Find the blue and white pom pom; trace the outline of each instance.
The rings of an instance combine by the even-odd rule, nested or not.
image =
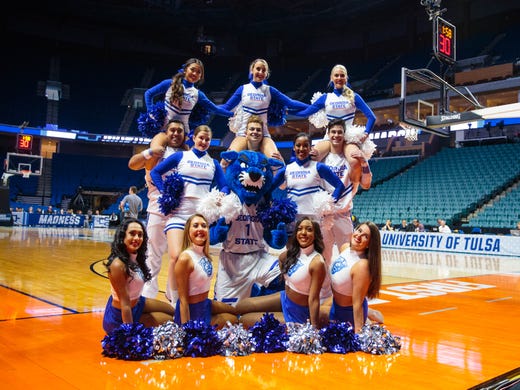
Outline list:
[[[206,357],[218,355],[222,347],[222,343],[214,326],[208,325],[203,321],[190,320],[181,326],[185,333],[184,342],[184,356],[191,357]]]
[[[320,334],[322,339],[322,344],[327,352],[344,354],[350,352],[356,352],[361,350],[360,343],[358,337],[355,333],[351,324],[349,323],[331,321],[328,325],[320,330]]]
[[[147,328],[141,323],[136,322],[129,324],[124,323],[105,336],[102,341],[103,355],[108,357],[112,357],[125,360],[143,360],[150,359],[153,354],[153,328]]]
[[[151,138],[158,133],[162,131],[164,125],[166,120],[166,111],[164,106],[164,102],[158,102],[151,106],[151,108],[146,112],[140,114],[137,120],[137,127],[140,132],[145,136]]]
[[[180,204],[183,197],[184,185],[184,181],[181,175],[177,172],[173,172],[165,177],[163,185],[163,191],[158,200],[159,206],[161,211],[164,215],[168,215],[172,213]]]
[[[289,338],[287,334],[286,326],[278,321],[275,317],[273,313],[265,313],[262,318],[251,327],[249,329],[251,336],[251,340],[253,344],[255,352],[271,353],[276,352],[282,352],[286,351],[286,345]]]
[[[287,107],[283,105],[273,101],[271,101],[268,108],[267,117],[267,121],[269,126],[283,126],[286,122],[286,117]]]
[[[276,199],[269,203],[265,203],[258,207],[257,215],[265,229],[272,230],[277,229],[278,223],[283,222],[286,224],[292,223],[296,219],[297,206],[295,202],[288,198],[283,199]]]
[[[308,120],[315,128],[320,129],[328,126],[329,120],[328,120],[324,109],[322,109],[317,112],[309,116]],[[312,97],[311,100],[311,104],[315,103],[323,94],[320,92],[315,92]]]

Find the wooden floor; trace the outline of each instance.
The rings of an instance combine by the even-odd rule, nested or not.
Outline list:
[[[161,388],[240,389],[332,389],[340,388],[397,389],[464,389],[472,387],[520,367],[520,259],[430,252],[384,251],[383,290],[378,301],[373,304],[385,314],[385,326],[394,334],[401,337],[402,349],[395,355],[375,356],[364,353],[305,355],[292,353],[258,354],[242,357],[181,358],[176,360],[131,362],[102,357],[100,340],[105,336],[101,326],[103,311],[109,291],[109,284],[100,263],[108,254],[113,231],[108,229],[12,228],[3,227],[0,231],[0,375],[4,389],[32,388],[77,389]],[[159,285],[165,286],[165,267]]]

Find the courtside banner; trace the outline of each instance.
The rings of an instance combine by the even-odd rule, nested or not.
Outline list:
[[[395,232],[381,231],[382,247],[387,248],[414,250],[454,252],[461,253],[471,253],[485,255],[513,256],[520,257],[520,237],[496,235],[468,234],[448,234],[428,232]]]

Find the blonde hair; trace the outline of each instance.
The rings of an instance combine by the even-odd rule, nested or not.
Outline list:
[[[354,102],[354,92],[345,84],[343,88],[342,95],[346,97],[350,102]],[[346,76],[346,77],[348,81],[348,73],[346,67],[340,64],[337,64],[332,68],[330,76],[331,81],[335,70],[338,69],[344,72]]]
[[[205,255],[208,259],[211,259],[209,252],[209,226],[208,222],[205,217],[201,214],[196,213],[189,217],[184,227],[183,241],[182,248],[182,252],[189,248],[193,244],[190,237],[189,232],[191,225],[192,220],[197,217],[201,218],[206,222],[208,230],[208,236],[204,245],[203,251]]]
[[[200,125],[196,127],[193,132],[193,138],[197,136],[200,132],[205,132],[209,133],[211,138],[212,138],[212,131],[210,127],[206,125]]]
[[[269,78],[270,74],[270,69],[268,64],[266,60],[264,59],[258,58],[251,62],[249,69],[249,73],[252,74],[254,66],[257,62],[261,62],[266,68],[266,74],[265,79]]]

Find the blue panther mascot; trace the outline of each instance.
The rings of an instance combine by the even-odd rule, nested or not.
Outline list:
[[[281,192],[272,187],[273,181],[272,167],[282,167],[283,163],[275,159],[267,158],[264,154],[247,150],[238,152],[232,151],[222,152],[221,157],[229,162],[225,175],[230,194],[220,199],[218,208],[206,204],[207,208],[218,209],[220,217],[210,228],[210,237],[212,245],[222,242],[215,288],[215,299],[234,305],[241,299],[254,295],[259,295],[258,288],[262,291],[272,292],[283,288],[277,257],[269,254],[269,246],[275,249],[282,249],[286,244],[288,239],[286,224],[293,222],[296,215],[296,203],[282,196],[277,199],[272,195]]]

